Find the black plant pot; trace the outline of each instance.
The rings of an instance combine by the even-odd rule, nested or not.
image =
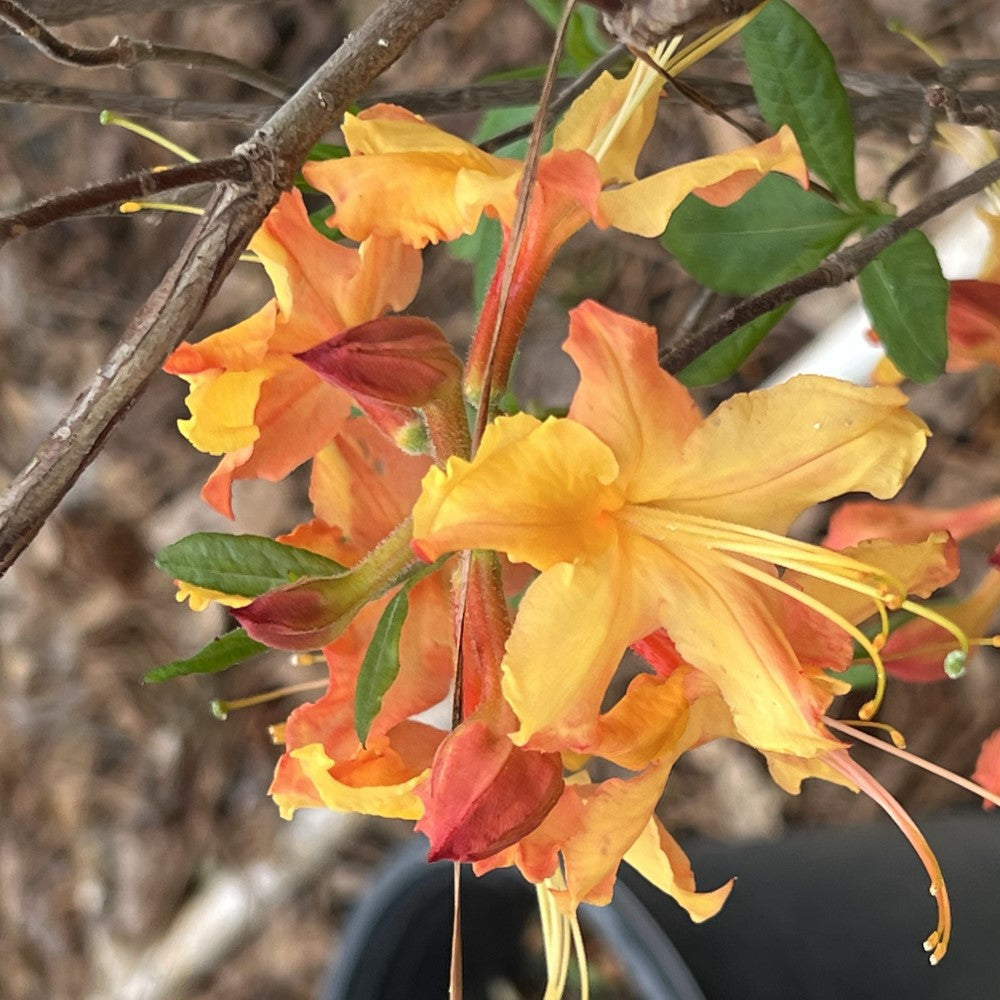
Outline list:
[[[920,823],[940,861],[949,887],[956,922],[951,949],[939,967],[931,968],[920,944],[934,925],[935,911],[921,865],[893,826],[828,828],[799,832],[778,840],[734,845],[705,842],[685,844],[702,887],[712,888],[737,874],[737,885],[719,917],[695,926],[683,911],[624,865],[612,905],[580,908],[592,967],[600,970],[611,956],[621,971],[594,994],[619,1000],[992,1000],[1000,995],[1000,975],[996,964],[1000,933],[1000,817],[973,810]],[[351,917],[321,1000],[442,1000],[446,997],[451,927],[451,864],[426,864],[424,841],[413,841],[389,864]],[[504,869],[480,879],[463,872],[464,1000],[493,1000],[499,981],[517,985],[526,996],[539,995],[539,956],[527,930],[535,916],[535,895],[516,872]]]

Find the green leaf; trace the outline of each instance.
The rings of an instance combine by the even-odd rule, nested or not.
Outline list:
[[[295,581],[302,577],[329,576],[344,572],[345,568],[338,563],[314,552],[280,543],[262,536],[208,532],[191,535],[165,548],[156,556],[156,565],[173,578],[195,586],[243,597],[256,597],[272,589]]]
[[[327,205],[309,214],[309,220],[314,229],[322,235],[334,242],[339,242],[343,240],[343,235],[339,229],[329,226],[326,221],[331,215],[333,210],[331,205]]]
[[[366,742],[370,728],[381,707],[383,697],[397,676],[400,668],[399,650],[401,633],[409,608],[408,593],[410,587],[404,587],[389,601],[375,630],[359,671],[355,693],[355,729],[363,746]]]
[[[322,161],[332,159],[346,158],[351,154],[346,146],[342,144],[315,143],[310,149],[307,155],[307,161]]]
[[[865,308],[890,360],[904,375],[918,382],[929,382],[942,373],[947,357],[947,316],[948,284],[942,274],[937,256],[928,239],[920,231],[911,231],[886,249],[859,274],[858,281]]]
[[[787,303],[739,328],[720,342],[712,347],[683,369],[677,376],[682,383],[689,387],[705,386],[719,382],[733,374],[743,363],[752,351],[790,308],[791,303]]]
[[[569,62],[569,71],[582,74],[593,63],[603,56],[610,46],[609,38],[600,28],[600,16],[597,9],[578,5],[571,16],[569,24],[564,48],[565,56],[564,62]]]
[[[813,268],[865,220],[860,213],[848,213],[813,192],[803,190],[789,178],[773,174],[766,177],[734,204],[720,209],[691,194],[674,212],[662,241],[692,276],[707,287],[732,295],[750,295]]]
[[[786,123],[792,128],[809,168],[823,180],[841,201],[854,208],[861,205],[855,178],[855,144],[849,103],[830,52],[808,21],[782,0],[771,0],[741,34],[745,54],[758,104],[764,117],[774,129]]]
[[[474,234],[461,236],[447,244],[449,253],[456,258],[471,263],[473,267],[473,303],[476,313],[481,310],[486,294],[493,277],[502,245],[502,230],[499,222],[483,215]]]
[[[188,675],[219,672],[237,664],[250,657],[270,648],[249,637],[243,628],[237,628],[213,640],[191,657],[162,665],[147,672],[143,678],[143,683],[159,683],[169,679]]]
[[[382,699],[397,676],[400,668],[399,650],[401,633],[409,608],[408,596],[411,589],[424,578],[441,568],[450,556],[444,555],[431,564],[419,566],[412,570],[400,590],[388,603],[376,628],[359,670],[355,692],[355,729],[361,743],[365,744],[373,721],[381,709]]]
[[[600,28],[600,16],[597,9],[578,5],[571,15],[565,43],[563,64],[559,69],[574,73],[582,72],[607,51],[611,44]],[[528,5],[554,30],[561,20],[565,0],[527,0]]]

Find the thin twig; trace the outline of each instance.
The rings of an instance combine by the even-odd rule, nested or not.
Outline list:
[[[0,247],[9,240],[53,222],[84,214],[115,204],[198,184],[250,180],[252,173],[243,157],[231,156],[175,166],[155,171],[140,171],[112,181],[47,196],[30,205],[10,213],[0,214]]]
[[[98,48],[76,46],[59,38],[41,20],[15,0],[0,0],[0,23],[5,24],[51,59],[78,68],[97,68],[113,66],[128,69],[144,62],[159,62],[183,65],[188,68],[196,67],[225,75],[278,98],[286,98],[292,91],[284,82],[270,74],[230,58],[206,51],[190,49],[117,35],[106,47]]]
[[[744,325],[785,303],[822,288],[836,287],[852,280],[885,249],[905,234],[943,212],[961,200],[974,194],[1000,179],[1000,157],[961,180],[936,192],[916,207],[876,230],[856,244],[830,255],[811,271],[745,299],[723,313],[714,321],[691,336],[664,349],[660,354],[660,365],[669,372],[676,374],[710,348]]]
[[[20,81],[0,80],[0,103],[60,107],[94,114],[107,109],[134,118],[158,117],[178,121],[221,122],[253,127],[262,123],[274,110],[279,101],[209,101],[186,98],[171,98],[122,92],[60,86],[34,81]]]
[[[191,7],[236,6],[259,3],[263,0],[31,0],[31,8],[36,15],[51,24],[66,24],[81,20],[108,15],[135,15],[168,10],[179,10]]]
[[[115,350],[0,500],[0,574],[4,573],[33,538],[67,491],[97,454],[109,432],[130,407],[165,358],[189,332],[255,232],[319,137],[337,122],[356,95],[396,61],[415,37],[458,4],[461,0],[386,0],[248,142],[233,151],[250,165],[252,180],[223,184],[190,235],[178,257],[126,331]]]

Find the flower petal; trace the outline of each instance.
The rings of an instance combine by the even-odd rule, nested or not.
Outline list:
[[[329,195],[337,209],[329,221],[351,238],[360,241],[372,235],[397,238],[415,248],[475,232],[481,214],[487,209],[508,222],[512,219],[516,201],[516,187],[523,169],[519,161],[488,155],[472,145],[396,108],[387,113],[384,106],[376,106],[359,117],[346,115],[342,131],[355,156],[307,164],[303,171],[309,182]]]
[[[598,713],[610,681],[628,644],[653,630],[657,600],[646,589],[642,573],[634,573],[627,545],[610,548],[601,559],[557,564],[542,574],[529,588],[521,602],[508,643],[504,665],[503,692],[522,725],[512,739],[539,749],[573,749],[586,753],[593,742]]]
[[[555,149],[588,151],[592,156],[600,151],[602,135],[621,113],[634,91],[635,82],[649,70],[637,61],[626,76],[619,79],[605,72],[575,100],[554,132],[553,145]],[[599,157],[602,183],[606,184],[634,182],[636,161],[653,127],[660,96],[660,87],[648,88],[644,97],[631,112],[627,121],[617,128],[613,139]]]
[[[598,225],[613,227],[645,237],[658,236],[664,231],[674,210],[689,194],[694,193],[713,204],[722,206],[731,204],[768,173],[774,171],[792,176],[805,187],[807,183],[806,167],[791,130],[784,126],[777,134],[764,142],[729,153],[712,156],[673,167],[620,188],[604,191],[599,202],[601,214]]]
[[[655,817],[651,817],[639,837],[626,853],[623,859],[650,882],[681,905],[695,922],[702,922],[717,914],[728,898],[734,883],[733,879],[713,891],[698,892],[690,863],[680,847]]]
[[[863,491],[883,499],[895,494],[923,451],[928,433],[925,423],[904,408],[906,397],[894,388],[861,388],[833,379],[815,376],[800,376],[773,388],[731,397],[689,436],[672,472],[674,484],[663,500],[671,510],[743,524],[782,534],[797,515],[813,504],[850,491]]]
[[[514,561],[527,562],[540,569],[606,548],[615,537],[615,527],[607,511],[620,503],[620,495],[609,487],[619,471],[611,451],[582,424],[551,418],[544,423],[526,414],[498,418],[487,429],[479,450],[471,463],[453,456],[444,470],[432,469],[424,479],[423,492],[414,509],[414,538],[417,548],[427,559],[462,548],[487,548],[506,553]]]
[[[684,660],[708,675],[718,687],[731,712],[742,739],[759,749],[811,757],[837,746],[819,722],[832,697],[826,686],[814,684],[803,668],[782,627],[782,608],[778,596],[756,581],[745,577],[713,554],[678,546],[665,549],[649,554],[649,577],[660,576],[654,590],[660,599],[660,619]]]
[[[388,755],[369,770],[366,783],[348,784],[333,775],[338,764],[326,755],[321,744],[316,743],[292,751],[290,757],[301,769],[301,777],[313,785],[323,806],[336,811],[355,812],[392,818],[417,819],[422,814],[423,804],[412,790],[421,783],[429,772],[429,765],[413,774],[396,754]],[[279,790],[271,793],[287,819],[302,802],[294,792],[293,783],[293,793],[286,798]]]
[[[866,501],[846,502],[840,505],[831,517],[824,545],[839,550],[859,543],[867,539],[880,538],[898,542],[921,541],[934,531],[948,531],[957,542],[1000,521],[1000,495],[959,508],[934,508],[911,504]]]
[[[618,484],[635,503],[663,495],[661,467],[671,465],[668,457],[680,449],[686,437],[702,420],[688,390],[658,366],[656,330],[649,326],[588,300],[570,312],[570,332],[564,350],[573,358],[582,375],[568,417],[587,426],[613,451],[620,468]]]

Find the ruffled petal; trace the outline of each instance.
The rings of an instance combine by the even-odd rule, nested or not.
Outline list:
[[[689,391],[659,367],[657,356],[657,337],[654,328],[588,300],[570,312],[570,334],[564,348],[580,369],[581,379],[569,412],[570,418],[587,426],[613,451],[620,468],[618,484],[634,503],[664,495],[663,474],[689,434],[702,420]]]
[[[231,492],[233,481],[256,478],[277,482],[299,465],[311,458],[335,438],[351,415],[353,403],[345,393],[322,382],[302,364],[289,359],[281,371],[261,383],[260,394],[254,414],[254,424],[259,430],[259,437],[243,449],[230,451],[210,477],[202,492],[203,498],[220,512],[232,517]]]
[[[414,542],[419,552],[430,560],[445,552],[468,548],[487,548],[506,553],[513,561],[527,562],[543,570],[557,562],[574,560],[585,553],[601,552],[614,542],[615,526],[608,511],[621,503],[620,493],[610,488],[619,471],[612,452],[582,424],[551,418],[543,423],[526,414],[495,420],[487,429],[480,447],[472,463],[452,456],[444,470],[433,468],[424,479],[422,494],[414,509]]]
[[[627,779],[613,778],[594,785],[569,786],[568,792],[579,796],[585,805],[582,829],[561,846],[567,888],[565,893],[566,909],[574,909],[581,901],[603,906],[610,902],[619,865],[624,857],[636,843],[652,819],[653,811],[662,794],[670,769],[670,762],[655,763],[637,776]],[[554,893],[557,899],[564,894]]]
[[[675,756],[688,723],[688,703],[681,674],[675,674],[669,679],[643,674],[636,676],[630,683],[625,695],[610,710],[599,717],[594,741],[587,751],[633,771],[640,771],[655,759]]]
[[[663,171],[620,188],[604,191],[599,201],[600,217],[596,220],[600,226],[610,226],[642,236],[651,237],[660,235],[666,228],[672,213],[689,194],[694,193],[715,205],[724,206],[733,203],[769,172],[779,172],[791,176],[807,187],[807,169],[791,130],[784,126],[776,135],[754,146],[689,162]]]
[[[896,493],[922,453],[929,433],[924,422],[904,408],[907,398],[895,388],[861,388],[834,379],[803,375],[773,388],[731,397],[690,434],[672,469],[673,485],[663,498],[669,509],[741,524],[783,534],[795,517],[812,504],[852,491],[863,491],[884,499]]]
[[[355,773],[350,784],[333,776],[338,764],[326,755],[321,744],[312,744],[290,752],[290,757],[301,770],[301,775],[292,782],[292,793],[286,797],[281,788],[271,792],[284,818],[289,818],[300,805],[314,803],[302,801],[301,791],[295,792],[296,783],[304,780],[312,784],[322,805],[331,810],[406,819],[418,819],[422,814],[423,804],[413,791],[429,773],[429,765],[414,774],[395,753],[390,753],[376,761],[369,761],[363,781],[359,781],[360,773]]]
[[[248,372],[258,367],[263,361],[267,353],[277,319],[277,303],[272,299],[255,314],[231,327],[211,335],[196,343],[183,343],[164,361],[163,370],[169,373],[183,376],[196,375],[214,369],[233,372]]]
[[[692,868],[684,852],[656,818],[651,817],[639,837],[624,855],[624,860],[645,878],[684,908],[695,922],[702,922],[717,914],[728,898],[734,883],[732,879],[715,890],[704,892],[697,891]]]
[[[355,156],[307,164],[303,171],[309,182],[329,195],[337,209],[328,222],[358,242],[374,235],[397,238],[415,248],[474,232],[485,210],[508,222],[512,219],[522,167],[519,161],[493,156],[397,108],[387,115],[384,106],[376,106],[359,116],[345,115],[344,135]]]

